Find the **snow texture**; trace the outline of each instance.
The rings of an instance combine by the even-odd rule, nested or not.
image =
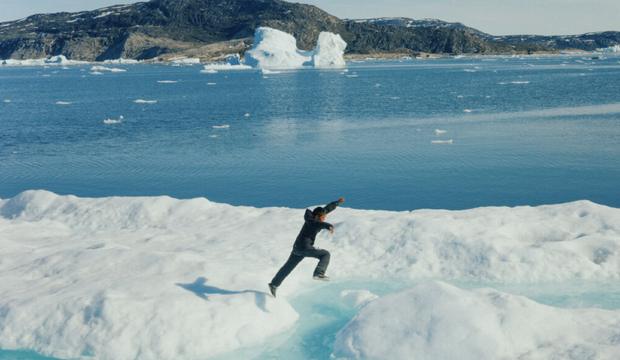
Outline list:
[[[522,296],[514,296],[489,288],[469,291],[460,289],[442,282],[431,282],[378,298],[362,309],[336,336],[335,353],[338,359],[395,360],[436,360],[561,359],[617,359],[620,348],[620,311],[596,309],[561,309],[539,304]]]
[[[288,257],[303,220],[304,209],[239,207],[215,203],[202,198],[183,200],[161,197],[77,198],[40,190],[24,192],[11,199],[0,200],[0,348],[5,349],[31,349],[43,355],[61,358],[104,360],[155,359],[204,359],[265,343],[271,337],[291,330],[300,316],[286,300],[311,284],[314,261],[303,261],[279,289],[277,299],[267,293],[267,284]],[[316,244],[332,253],[329,275],[334,279],[402,279],[420,281],[428,279],[513,283],[573,280],[620,279],[620,210],[580,200],[565,204],[534,207],[490,207],[462,211],[428,210],[397,212],[340,208],[327,216],[336,233],[320,232]],[[359,315],[337,335],[336,355],[348,359],[511,359],[521,356],[525,359],[575,358],[610,359],[620,351],[620,312],[608,310],[558,309],[490,290],[463,291],[436,281],[376,299],[370,292],[357,290],[341,293],[341,301],[348,307],[362,307]]]
[[[346,44],[339,35],[327,32],[321,32],[317,41],[317,47],[311,51],[302,51],[297,49],[295,38],[293,36],[281,31],[264,27],[260,27],[255,30],[255,36],[254,45],[251,50],[246,52],[245,64],[254,68],[280,69],[293,68],[298,68],[306,66],[320,67],[341,66],[345,65],[343,57],[344,51]]]

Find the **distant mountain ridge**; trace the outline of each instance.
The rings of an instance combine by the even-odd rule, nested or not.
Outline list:
[[[485,37],[492,36],[474,28],[469,27],[459,22],[448,22],[436,19],[430,19],[430,18],[418,20],[404,17],[381,17],[383,18],[363,19],[345,19],[345,21],[361,23],[367,23],[379,25],[409,27],[433,27],[462,30],[471,33],[484,39]]]
[[[165,56],[182,55],[212,59],[224,54],[237,52],[242,53],[250,47],[255,28],[265,26],[284,31],[294,36],[300,49],[307,50],[313,48],[320,32],[327,31],[340,34],[347,43],[346,54],[397,54],[406,55],[433,54],[499,54],[522,53],[554,50],[548,46],[535,43],[509,43],[502,41],[485,41],[484,36],[461,24],[465,28],[435,26],[388,26],[372,21],[344,21],[314,6],[277,0],[153,0],[127,5],[121,5],[76,13],[38,14],[19,20],[0,23],[0,59],[26,59],[63,55],[70,59],[96,61],[121,58],[148,59]]]
[[[470,27],[458,22],[453,23],[435,19],[428,19],[416,20],[404,17],[382,17],[384,18],[360,19],[346,19],[346,21],[360,23],[367,23],[387,26],[412,27],[434,27],[450,29],[459,29],[475,35],[488,42],[498,42],[518,44],[527,44],[550,48],[556,50],[565,50],[570,49],[588,51],[593,51],[600,48],[606,48],[620,44],[620,32],[615,31],[595,32],[577,35],[560,35],[554,36],[532,35],[513,35],[495,36]]]

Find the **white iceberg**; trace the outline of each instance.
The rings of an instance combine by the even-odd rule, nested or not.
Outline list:
[[[83,61],[69,60],[63,55],[59,55],[48,58],[36,59],[16,60],[14,59],[0,60],[0,65],[15,66],[35,66],[58,65],[81,65],[90,64],[90,62]]]
[[[274,68],[279,69],[294,68],[298,68],[306,66],[323,67],[336,66],[344,66],[345,62],[343,56],[346,44],[339,35],[327,32],[322,32],[319,36],[315,50],[309,51],[302,51],[297,49],[295,38],[293,36],[281,31],[264,27],[260,27],[255,30],[255,34],[254,47],[245,53],[245,64],[254,68]]]
[[[620,349],[620,311],[596,309],[563,309],[542,305],[524,297],[511,295],[491,289],[463,290],[441,282],[431,282],[381,297],[365,306],[356,317],[336,335],[335,355],[340,360],[411,360],[459,359],[464,360],[530,359],[617,359]]]
[[[616,45],[605,48],[602,48],[596,49],[596,52],[607,53],[616,53],[620,52],[620,45]]]

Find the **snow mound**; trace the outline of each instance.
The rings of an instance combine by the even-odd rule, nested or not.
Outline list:
[[[441,282],[431,282],[384,296],[370,303],[336,335],[335,354],[339,359],[364,359],[425,360],[448,359],[473,360],[528,359],[616,359],[620,346],[620,311],[593,309],[561,309],[540,304],[521,296],[514,296],[491,289],[463,290]]]
[[[345,66],[343,56],[346,44],[339,35],[326,32],[322,32],[319,36],[315,50],[309,51],[301,51],[297,49],[295,38],[293,36],[281,31],[264,27],[260,27],[255,30],[255,39],[253,48],[245,53],[245,64],[254,68],[299,68],[305,66],[323,67],[334,66]]]
[[[130,197],[80,198],[39,191],[26,191],[10,199],[0,200],[0,344],[4,350],[30,349],[47,356],[98,360],[159,359],[205,359],[263,343],[276,334],[286,335],[300,317],[286,299],[317,283],[310,278],[316,262],[304,261],[279,289],[277,298],[270,297],[266,285],[287,259],[303,220],[304,209],[242,207],[210,202],[204,198],[179,200],[168,197]],[[345,281],[353,278],[426,279],[514,283],[590,279],[620,279],[620,210],[583,201],[536,207],[489,207],[461,211],[427,210],[396,212],[339,208],[328,216],[335,229],[334,235],[322,231],[317,238],[317,245],[332,252],[329,276]],[[371,345],[381,341],[391,345],[378,357],[386,359],[426,353],[434,359],[451,358],[441,346],[471,335],[471,345],[462,351],[478,351],[482,359],[514,358],[531,350],[534,358],[561,358],[560,350],[573,351],[574,358],[596,352],[592,359],[604,359],[615,338],[616,354],[620,319],[614,311],[555,309],[490,290],[465,292],[442,284],[433,283],[376,299],[369,291],[342,291],[340,301],[344,310],[363,307],[359,315],[338,335],[337,354],[345,358],[374,358]],[[388,320],[393,331],[388,335],[366,341],[369,331],[379,332]],[[416,331],[429,336],[422,339],[413,337],[402,345],[397,341]],[[399,318],[390,310],[396,303]]]
[[[204,199],[180,201],[165,197],[88,199],[69,196],[63,197],[44,191],[27,191],[8,201],[0,200],[0,246],[4,249],[0,267],[0,307],[2,314],[0,341],[3,349],[32,349],[47,356],[75,359],[203,359],[230,352],[238,348],[262,344],[268,337],[289,330],[299,316],[283,298],[274,299],[266,291],[266,279],[276,266],[265,260],[258,261],[247,238],[224,239],[222,227],[230,215],[248,221],[255,216],[255,212],[212,203]],[[23,231],[32,226],[44,232],[37,234]],[[211,229],[204,233],[194,233],[199,227]],[[177,231],[166,218],[179,224]],[[251,221],[257,230],[262,221]],[[191,231],[182,235],[181,227]]]

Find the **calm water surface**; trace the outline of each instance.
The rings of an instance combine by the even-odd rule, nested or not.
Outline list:
[[[10,198],[27,189],[42,189],[85,197],[168,195],[177,198],[201,197],[236,205],[306,207],[345,197],[350,208],[409,210],[424,208],[463,209],[475,207],[553,204],[584,199],[620,208],[620,56],[595,59],[584,55],[513,58],[502,57],[397,61],[369,61],[350,63],[344,69],[313,69],[291,70],[265,76],[258,70],[200,73],[200,66],[130,65],[106,65],[127,70],[94,75],[91,66],[49,67],[0,67],[0,198]],[[122,124],[104,124],[104,120],[122,117]],[[453,144],[431,143],[451,139]],[[140,103],[135,100],[157,101],[153,103]]]

